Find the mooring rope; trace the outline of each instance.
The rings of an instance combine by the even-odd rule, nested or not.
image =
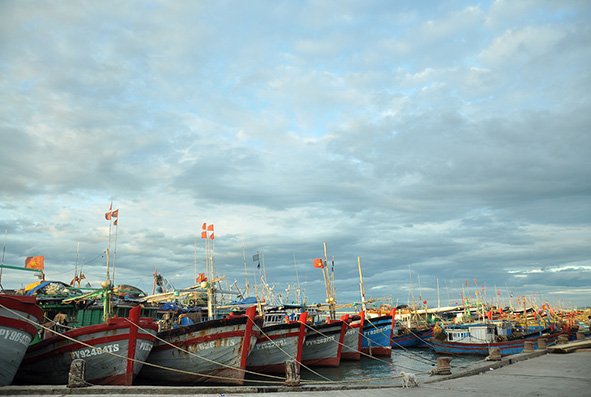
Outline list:
[[[263,335],[276,347],[287,356],[291,359],[295,361],[302,367],[313,373],[318,376],[328,381],[332,381],[330,379],[315,371],[311,368],[305,365],[300,361],[296,361],[298,360],[292,356],[272,340],[252,319],[248,320],[252,321],[254,325],[261,333]],[[302,346],[305,343],[303,342],[302,342]]]
[[[163,366],[128,357],[112,352],[106,351],[105,353],[115,357],[153,367],[173,372],[216,379],[225,380],[236,381],[236,378],[225,377],[216,375],[197,373],[199,372],[187,371]],[[95,346],[63,334],[36,322],[0,304],[0,306],[15,315],[32,324],[63,338],[79,344],[89,348],[95,348]],[[281,384],[285,382],[265,381],[249,380],[249,382],[264,383],[274,383]],[[145,332],[151,333],[138,325],[134,324],[130,319],[125,319],[129,322],[133,324],[139,329]],[[276,377],[280,380],[285,378]],[[238,368],[229,367],[237,370]]]
[[[285,380],[285,377],[283,377],[267,374],[259,373],[236,367],[203,357],[191,352],[161,338],[156,335],[155,336],[156,339],[174,348],[179,351],[204,360],[213,364],[221,366],[230,369],[246,373],[270,378],[275,379]],[[127,318],[124,319],[135,326],[139,329],[144,331],[147,331],[137,324]],[[227,379],[233,379],[232,377]],[[262,380],[258,382],[263,382]]]

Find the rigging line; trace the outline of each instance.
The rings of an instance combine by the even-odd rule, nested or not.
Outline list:
[[[106,351],[106,354],[136,363],[174,372],[205,377],[226,380],[235,380],[235,378],[226,377],[181,370],[147,362],[128,357],[115,353]],[[23,315],[8,308],[0,303],[0,306],[15,315],[23,319],[34,326],[39,327],[58,336],[89,348],[96,348],[96,346],[87,343],[76,339],[47,327],[42,324],[39,324]],[[125,318],[129,322],[146,333],[150,334],[150,332],[142,327]],[[249,380],[249,381],[261,383],[275,383],[282,384],[283,382]]]
[[[360,351],[359,352],[360,354],[366,357],[374,360],[377,361],[385,363],[391,363],[391,361],[387,361]],[[329,337],[328,335],[321,332],[306,324],[306,328],[307,327],[311,329],[318,334],[325,337]],[[334,342],[342,346],[347,346],[342,343],[338,341]],[[370,339],[363,335],[363,334],[361,330],[359,331],[362,333],[362,337],[368,339]]]
[[[253,321],[254,326],[276,347],[287,356],[291,359],[296,361],[301,366],[318,376],[328,381],[332,381],[329,378],[325,377],[319,373],[315,371],[301,362],[299,362],[292,356],[278,345]],[[252,321],[251,319],[248,320]],[[302,348],[303,350],[303,345]]]
[[[430,360],[419,356],[416,356],[419,358],[413,358],[408,356],[404,356],[408,358],[414,359],[417,361],[423,361],[423,363],[427,363],[431,365],[432,365],[436,362],[434,360]],[[367,321],[372,327],[380,332],[383,336],[388,336],[369,319]],[[394,342],[395,343],[402,349],[411,355],[415,355],[417,354],[411,352],[403,346],[399,345],[398,343]],[[370,340],[369,338],[362,334],[362,337],[366,339],[366,340]]]
[[[422,338],[417,334],[413,332],[411,328],[406,327],[406,328],[410,334],[411,334],[417,338],[419,340],[430,347],[433,347],[433,345],[429,342],[426,340]],[[404,346],[399,345],[395,342],[392,343],[395,343],[400,347],[402,348]]]
[[[285,378],[277,376],[266,374],[259,373],[236,367],[218,362],[205,357],[200,356],[165,340],[155,335],[156,339],[180,351],[201,359],[208,362],[230,369],[242,372],[251,374],[270,378],[275,379],[285,380]],[[135,326],[139,329],[145,331],[147,331],[137,324],[127,318],[123,318],[127,321]]]

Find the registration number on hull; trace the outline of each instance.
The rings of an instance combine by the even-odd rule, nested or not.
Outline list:
[[[119,352],[120,348],[118,344],[111,344],[99,347],[88,348],[70,352],[72,359],[88,358],[94,356],[100,355],[106,353],[114,353]]]

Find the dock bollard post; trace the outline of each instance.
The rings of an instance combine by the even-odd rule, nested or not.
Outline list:
[[[432,368],[431,374],[434,375],[449,375],[451,374],[451,370],[450,361],[453,359],[450,357],[438,357],[437,360],[437,367],[433,369]]]
[[[502,357],[501,356],[500,349],[497,347],[492,347],[494,348],[489,349],[489,354],[486,358],[487,361],[501,361]]]
[[[537,339],[538,349],[546,349],[547,347],[547,343],[546,338],[542,337],[541,337]]]
[[[300,368],[299,363],[295,360],[287,360],[286,363],[286,378],[285,385],[289,387],[300,387]]]
[[[576,334],[576,340],[581,340],[585,339],[585,336],[583,332],[579,331],[577,331]]]
[[[564,344],[568,343],[568,335],[559,335],[558,338],[557,344]]]
[[[82,359],[74,359],[71,363],[69,372],[68,377],[68,383],[67,387],[72,388],[85,387],[89,385],[85,380],[85,361]]]
[[[523,352],[526,353],[530,353],[534,352],[534,350],[533,341],[531,341],[527,340],[529,341],[524,341],[524,347]]]

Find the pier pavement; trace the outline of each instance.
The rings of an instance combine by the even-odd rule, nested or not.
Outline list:
[[[23,396],[63,396],[76,395],[85,397],[111,395],[155,397],[161,396],[184,395],[211,397],[254,397],[261,393],[268,397],[358,397],[362,394],[378,397],[406,396],[415,397],[435,396],[440,397],[509,396],[513,397],[530,396],[591,396],[591,348],[567,354],[548,354],[544,351],[510,356],[498,362],[482,362],[467,369],[455,371],[452,364],[452,375],[419,378],[419,387],[402,388],[400,378],[394,378],[391,385],[372,388],[351,383],[342,383],[338,385],[308,385],[297,388],[275,387],[236,387],[232,388],[212,387],[202,387],[138,386],[124,387],[95,386],[84,388],[68,388],[64,386],[10,386],[0,387],[0,395]]]

